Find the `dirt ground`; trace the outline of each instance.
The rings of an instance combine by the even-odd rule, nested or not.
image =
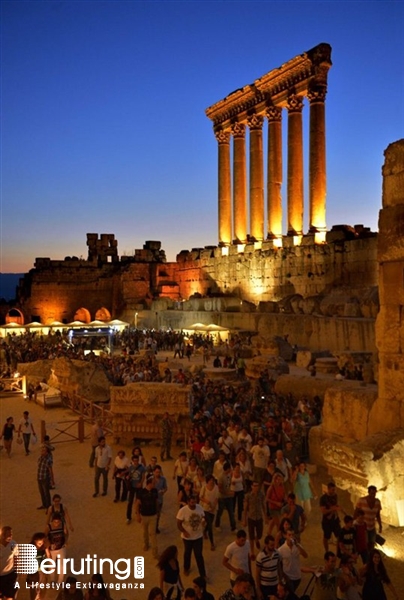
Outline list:
[[[159,584],[158,571],[150,550],[144,554],[141,526],[133,520],[130,526],[126,524],[126,503],[113,503],[114,493],[111,479],[107,496],[94,498],[93,470],[88,465],[90,442],[64,441],[66,434],[62,435],[57,432],[70,425],[69,431],[73,434],[77,428],[70,423],[78,418],[75,414],[62,408],[55,408],[44,411],[42,407],[26,402],[21,394],[0,394],[0,421],[2,425],[8,416],[13,416],[17,426],[24,410],[29,410],[37,431],[40,431],[40,421],[45,420],[48,434],[55,440],[54,467],[57,494],[61,494],[63,503],[68,507],[74,528],[68,543],[67,556],[78,560],[88,554],[114,559],[145,555],[145,568],[144,589],[125,591],[110,590],[113,600],[146,599],[150,588]],[[4,449],[0,453],[0,473],[1,485],[0,500],[1,526],[12,525],[14,539],[21,543],[28,543],[33,533],[45,529],[45,515],[43,510],[36,510],[41,503],[36,480],[36,469],[39,452],[39,444],[32,447],[32,453],[26,457],[22,446],[14,441],[11,459],[6,456]],[[211,551],[207,540],[204,546],[204,555],[208,577],[208,589],[216,598],[229,587],[229,572],[221,564],[225,548],[234,538],[225,512],[222,521],[222,533],[215,532],[217,550]],[[174,461],[162,462],[164,474],[168,479],[169,491],[165,498],[158,542],[160,552],[170,544],[178,545],[182,566],[183,547],[176,525],[175,516],[177,511],[176,494],[176,484],[172,478]],[[404,599],[404,538],[400,529],[386,527],[383,534],[386,538],[386,567],[400,595]],[[318,501],[314,501],[307,528],[302,537],[302,544],[310,556],[301,564],[312,565],[321,565],[323,552]],[[327,482],[326,473],[318,473],[313,479],[317,495],[321,495],[321,485]],[[190,576],[182,578],[185,587],[192,586],[192,579],[198,575],[195,563],[193,558]],[[154,446],[144,446],[143,450],[147,461],[154,455],[159,456],[159,449]],[[341,492],[339,496],[342,504],[348,512],[352,512],[352,507],[346,494]],[[23,600],[30,597],[22,585],[18,598]],[[117,580],[113,576],[105,575],[103,579],[114,584]],[[302,594],[308,578],[307,574],[298,590]],[[110,441],[114,457],[120,448]],[[49,591],[46,598],[53,599],[56,594]],[[90,580],[86,576],[77,576],[83,582]],[[182,448],[173,448],[174,457]],[[129,455],[131,448],[123,447]],[[388,599],[393,597],[388,590]]]

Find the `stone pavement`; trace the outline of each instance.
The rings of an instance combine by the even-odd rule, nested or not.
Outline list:
[[[110,590],[113,600],[128,599],[146,600],[150,588],[159,584],[158,571],[150,551],[144,554],[141,527],[135,520],[127,526],[125,513],[126,503],[113,503],[113,484],[110,480],[108,496],[93,498],[93,471],[88,464],[90,446],[88,441],[82,444],[76,441],[58,443],[55,439],[54,465],[56,492],[61,494],[63,503],[68,507],[74,528],[68,543],[67,556],[72,557],[77,561],[88,554],[114,559],[145,555],[145,568],[144,589],[125,591]],[[45,516],[43,510],[37,510],[40,500],[36,479],[36,466],[39,453],[39,444],[33,447],[30,455],[26,457],[22,447],[14,441],[11,460],[2,449],[0,456],[0,503],[1,525],[11,525],[14,533],[14,539],[21,543],[28,543],[33,533],[45,529]],[[59,422],[75,420],[78,416],[62,408],[54,408],[45,412],[40,406],[26,402],[20,394],[0,394],[0,423],[3,424],[8,416],[13,416],[17,427],[24,410],[29,410],[37,431],[40,431],[40,419],[46,420],[48,434],[53,438],[57,433],[56,428],[63,429]],[[217,598],[229,585],[229,573],[221,564],[224,549],[234,538],[229,526],[226,513],[223,515],[221,533],[215,532],[217,551],[211,551],[209,542],[205,542],[204,553],[209,582],[208,589]],[[178,544],[181,565],[183,550],[175,519],[177,510],[176,495],[176,484],[172,479],[173,461],[161,463],[170,487],[165,500],[158,541],[160,552],[170,544]],[[395,558],[385,558],[388,571],[402,598],[404,593],[403,561],[404,557],[402,529],[385,528],[387,552],[391,555],[395,552]],[[302,544],[310,556],[303,564],[314,565],[322,564],[322,538],[320,526],[320,513],[317,501],[309,518],[309,524],[302,537]],[[327,474],[321,473],[313,478],[318,496],[321,492],[321,485],[327,482]],[[190,576],[182,578],[185,587],[192,586],[192,579],[198,575],[193,558]],[[143,450],[147,461],[153,455],[159,456],[159,449],[154,446],[145,446]],[[345,493],[339,495],[346,510],[352,514],[352,507]],[[24,600],[28,598],[28,591],[21,587],[19,599]],[[113,576],[105,575],[106,582],[116,582]],[[113,457],[121,446],[112,445]],[[180,452],[181,448],[173,448],[174,457]],[[299,590],[303,594],[306,575]],[[52,600],[56,593],[50,592],[46,597]],[[83,582],[90,580],[85,576],[77,576]],[[131,448],[125,447],[126,453],[130,454]]]

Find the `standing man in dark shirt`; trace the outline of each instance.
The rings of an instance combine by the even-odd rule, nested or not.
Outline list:
[[[47,509],[52,505],[51,500],[50,491],[53,479],[52,463],[52,459],[47,446],[43,445],[42,444],[40,457],[38,458],[37,479],[42,504],[37,509]]]
[[[319,504],[322,515],[323,543],[325,551],[328,552],[329,542],[333,533],[337,540],[340,532],[340,521],[338,513],[340,509],[338,503],[338,499],[336,491],[336,486],[334,482],[330,482],[327,486],[327,492],[321,496]]]
[[[158,501],[158,493],[154,486],[154,476],[147,476],[145,488],[139,490],[136,497],[135,510],[138,522],[142,524],[143,532],[144,546],[143,551],[146,552],[150,547],[150,543],[151,541],[152,553],[154,558],[158,557],[157,537],[156,533],[157,525]]]
[[[162,437],[161,444],[161,460],[164,461],[165,459],[172,460],[171,453],[171,448],[173,429],[173,424],[168,413],[169,412],[165,412],[163,418],[161,422],[161,433]]]
[[[132,519],[132,509],[134,500],[138,492],[142,489],[146,471],[146,469],[140,462],[138,455],[132,455],[132,464],[128,467],[127,481],[128,491],[129,493],[127,509],[127,524],[130,524]]]

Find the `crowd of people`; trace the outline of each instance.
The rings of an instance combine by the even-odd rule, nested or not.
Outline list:
[[[398,598],[384,565],[382,554],[375,548],[377,531],[382,532],[381,507],[375,486],[369,486],[368,495],[360,499],[350,515],[342,515],[334,482],[330,481],[319,499],[321,518],[319,525],[324,548],[324,566],[303,567],[300,560],[309,556],[304,546],[306,526],[311,517],[312,501],[317,498],[307,462],[309,458],[308,430],[321,421],[321,399],[295,401],[294,397],[275,394],[269,372],[264,370],[255,384],[243,377],[234,384],[213,382],[202,374],[192,376],[180,368],[170,380],[190,384],[192,422],[187,439],[187,448],[175,456],[173,449],[174,423],[167,412],[162,419],[160,455],[146,460],[136,439],[130,456],[120,448],[114,457],[101,421],[93,423],[89,466],[94,469],[94,499],[107,494],[112,479],[115,503],[122,503],[122,521],[131,526],[133,517],[141,525],[144,553],[150,551],[157,564],[156,587],[150,591],[149,600],[215,600],[207,588],[210,579],[209,562],[203,554],[208,543],[212,557],[217,554],[218,541],[230,530],[234,537],[219,560],[228,579],[218,600],[270,600],[299,598],[303,572],[312,574],[315,600],[385,600],[385,586]],[[32,537],[39,565],[46,556],[64,555],[69,532],[73,530],[70,514],[59,495],[50,496],[54,486],[53,447],[46,439],[38,457],[37,478],[41,501],[38,509],[46,511],[46,528]],[[152,350],[150,368],[158,371],[155,353],[165,347],[186,357],[186,347],[181,350],[181,337],[148,332],[134,336],[129,332],[120,337],[121,355],[91,358],[103,362],[111,376],[125,382],[124,373],[138,363],[135,358],[140,346]],[[16,577],[13,559],[17,546],[13,543],[11,526],[1,530],[1,557],[0,590],[3,598],[15,598],[10,586]],[[27,456],[36,431],[26,410],[16,429],[12,416],[4,424],[2,435],[7,454],[11,457],[14,434],[23,442]],[[43,347],[49,340],[38,341],[23,337],[10,345],[25,360],[45,354]],[[178,544],[166,546],[161,528],[162,519],[175,520],[178,531]],[[188,588],[183,579],[189,577],[193,560],[199,573]],[[72,577],[73,594],[60,596],[59,600],[81,600]],[[175,504],[164,501],[170,484],[176,487]],[[51,352],[65,351],[63,335]],[[40,600],[41,594],[33,587],[32,600]],[[237,360],[238,351],[233,343],[230,351]],[[106,599],[102,585],[95,594]],[[39,572],[33,576],[37,582],[44,576]],[[337,552],[329,550],[331,540]],[[94,598],[88,591],[85,600]]]

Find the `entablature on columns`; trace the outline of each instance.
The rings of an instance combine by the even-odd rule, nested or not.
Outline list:
[[[331,45],[323,43],[310,50],[290,60],[277,69],[274,69],[252,83],[231,93],[227,97],[213,105],[206,110],[207,117],[212,121],[215,128],[230,129],[232,124],[236,121],[240,123],[247,123],[248,115],[253,112],[257,115],[265,115],[268,106],[287,107],[291,91],[298,96],[308,96],[310,91],[311,101],[314,93],[320,96],[326,92],[328,71],[331,66]]]

